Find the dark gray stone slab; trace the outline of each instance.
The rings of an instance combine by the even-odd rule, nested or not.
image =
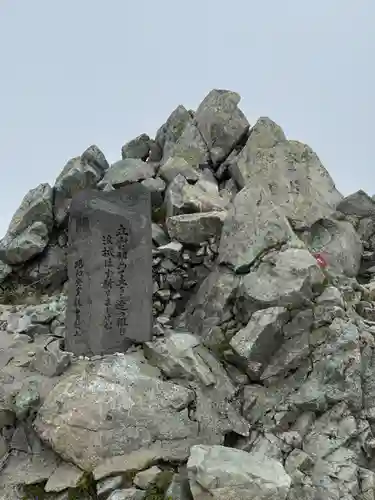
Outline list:
[[[69,234],[68,269],[69,284],[68,289],[67,327],[65,349],[78,355],[95,355],[126,351],[132,341],[139,342],[149,341],[152,336],[152,253],[151,204],[149,191],[139,184],[133,184],[112,192],[83,191],[73,199],[70,210]]]

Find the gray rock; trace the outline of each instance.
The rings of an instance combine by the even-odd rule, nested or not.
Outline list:
[[[259,453],[249,453],[239,450],[217,446],[193,446],[187,467],[189,475],[190,485],[194,500],[208,500],[214,498],[218,500],[227,500],[231,499],[246,500],[252,498],[262,500],[267,500],[271,498],[277,500],[286,500],[291,484],[291,479],[279,461],[267,458]]]
[[[242,112],[238,107],[240,100],[239,94],[226,90],[214,89],[206,96],[197,109],[195,116],[198,128],[208,148],[213,166],[217,165],[226,158],[240,139],[244,137],[249,128],[249,124],[246,118]]]
[[[146,134],[141,134],[141,135],[130,141],[123,146],[121,150],[122,155],[122,159],[132,158],[135,159],[140,159],[144,161],[148,158],[150,149],[150,144],[151,138]]]
[[[170,259],[174,262],[179,262],[183,250],[183,246],[180,242],[176,241],[171,242],[161,246],[159,246],[158,250],[158,254],[160,254]]]
[[[198,128],[196,120],[190,117],[185,124],[184,129],[174,145],[171,148],[169,152],[169,156],[177,157],[185,159],[190,166],[197,167],[202,164],[207,164],[210,158],[207,146]],[[163,162],[169,158],[163,156]]]
[[[150,192],[151,196],[151,204],[153,208],[158,208],[162,206],[164,199],[164,192],[166,188],[165,182],[160,178],[152,178],[152,177],[142,181],[141,184],[144,187]]]
[[[162,470],[157,466],[153,466],[153,467],[137,473],[133,481],[134,485],[143,490],[147,490],[150,486],[156,483],[158,478],[162,474]]]
[[[22,201],[11,221],[6,234],[0,242],[0,259],[7,264],[20,264],[25,262],[42,252],[48,243],[53,224],[52,205],[53,192],[50,184],[40,184],[39,186],[29,191]]]
[[[295,309],[309,303],[313,296],[314,287],[323,283],[325,278],[312,255],[305,249],[288,248],[283,251],[270,256],[261,263],[258,268],[242,278],[238,290],[238,300],[237,305],[243,316],[245,321],[248,321],[252,313],[259,309],[268,307],[279,306]]]
[[[192,118],[189,112],[180,104],[171,114],[168,118],[165,124],[163,124],[157,132],[155,141],[159,145],[163,152],[163,163],[171,156],[171,152],[174,146],[184,131],[186,125]]]
[[[128,159],[121,160],[113,164],[106,172],[98,187],[103,187],[106,185],[110,185],[115,188],[119,188],[133,183],[142,181],[155,176],[155,169],[149,164],[139,159],[127,158]]]
[[[12,272],[12,267],[7,264],[4,262],[0,261],[0,285]]]
[[[367,193],[362,190],[360,190],[341,200],[336,207],[337,211],[338,211],[346,215],[354,215],[361,218],[366,217],[375,218],[375,203],[374,199],[367,195]]]
[[[48,395],[34,423],[35,428],[42,439],[49,442],[59,455],[87,471],[105,459],[151,446],[158,446],[167,457],[183,460],[187,458],[190,447],[198,442],[209,442],[210,436],[200,435],[199,424],[189,419],[189,406],[194,399],[194,392],[176,384],[163,381],[158,375],[158,370],[145,363],[139,355],[126,354],[122,356],[107,357],[102,360],[89,363],[82,372],[65,376]],[[79,407],[79,412],[73,409]]]
[[[64,372],[69,365],[71,360],[70,355],[65,352],[61,351],[59,347],[59,341],[54,341],[45,348],[41,348],[37,349],[35,357],[33,360],[33,367],[39,372],[44,375],[48,377],[52,377],[60,375]]]
[[[120,475],[112,477],[106,478],[98,482],[96,485],[98,500],[107,500],[109,494],[115,490],[120,489],[123,483],[123,477]]]
[[[187,304],[184,312],[179,319],[180,325],[185,325],[188,330],[204,339],[208,337],[212,329],[221,324],[224,317],[230,307],[230,301],[234,298],[236,290],[239,284],[239,278],[227,269],[219,267],[209,274],[196,293]]]
[[[90,145],[82,154],[81,159],[85,162],[93,165],[99,169],[104,172],[109,168],[109,164],[105,157],[105,156],[98,146],[94,145]]]
[[[90,163],[81,157],[76,157],[69,160],[55,181],[54,190],[54,216],[56,225],[61,225],[67,218],[70,206],[71,200],[75,194],[85,189],[94,188],[104,175],[105,170],[102,163],[98,167],[98,164]]]
[[[153,242],[157,245],[160,246],[168,244],[169,240],[168,236],[165,232],[158,224],[154,223],[152,223],[152,238]]]
[[[232,175],[240,187],[254,185],[269,189],[272,200],[277,207],[281,207],[288,218],[296,228],[308,227],[319,219],[330,215],[343,197],[336,189],[334,183],[317,156],[308,146],[296,141],[287,141],[282,139],[284,135],[279,127],[267,118],[262,118],[255,126],[256,133],[251,132],[248,142],[231,168]]]
[[[177,175],[182,175],[185,179],[191,183],[196,182],[199,178],[199,171],[188,163],[184,158],[178,157],[170,157],[160,168],[158,171],[158,175],[168,184],[172,182]]]
[[[168,186],[165,199],[166,207],[166,216],[168,217],[185,213],[206,212],[224,210],[227,204],[225,200],[220,197],[219,191],[216,182],[209,181],[202,178],[194,184],[189,184],[185,178],[179,174]]]
[[[350,222],[343,221],[339,221],[332,219],[321,219],[314,224],[302,237],[306,244],[313,253],[322,253],[328,265],[326,269],[335,274],[344,274],[350,277],[354,277],[358,274],[360,267],[362,252],[363,250],[361,240]]]
[[[83,471],[72,465],[68,463],[61,463],[54,471],[48,480],[44,488],[46,492],[60,492],[68,488],[75,488],[78,486],[79,482],[83,476]]]
[[[144,492],[138,489],[134,488],[127,488],[125,489],[117,490],[112,493],[111,494],[108,498],[108,500],[144,500],[145,498],[146,492]]]
[[[226,217],[226,211],[213,211],[211,212],[205,212],[179,215],[167,218],[166,224],[168,231],[170,237],[182,243],[196,245],[204,242],[211,238],[220,236],[223,224]]]
[[[274,307],[255,312],[252,316],[246,327],[240,330],[232,339],[230,344],[235,353],[239,356],[240,360],[251,380],[258,380],[260,377],[272,355],[276,352],[283,342],[282,328],[287,321],[289,316],[288,311],[282,307]]]
[[[289,242],[298,245],[298,240],[283,213],[271,200],[270,193],[256,184],[253,186],[249,186],[242,190],[234,199],[233,206],[229,209],[227,217],[224,223],[219,250],[219,262],[230,266],[234,271],[239,273],[248,272],[253,262],[264,253],[273,248],[279,248],[282,244]]]

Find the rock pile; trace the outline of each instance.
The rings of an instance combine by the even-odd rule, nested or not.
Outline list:
[[[45,183],[27,193],[0,244],[0,280],[2,291],[0,322],[0,497],[4,499],[189,500],[319,500],[375,500],[375,201],[362,190],[344,199],[314,152],[308,146],[286,138],[281,128],[268,118],[261,118],[251,127],[239,107],[239,95],[225,90],[212,90],[194,113],[179,105],[153,139],[144,133],[121,147],[122,159],[110,166],[96,145],[68,162],[52,187]],[[65,350],[68,213],[73,196],[84,189],[115,190],[139,182],[151,192],[153,225],[154,340],[130,347],[127,352],[88,358],[75,356]]]

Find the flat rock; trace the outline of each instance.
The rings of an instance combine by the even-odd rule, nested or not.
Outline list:
[[[115,188],[119,188],[133,183],[142,181],[155,176],[155,169],[150,164],[138,159],[130,158],[126,158],[115,163],[107,170],[99,185],[100,186],[110,185]]]
[[[78,486],[79,482],[82,477],[84,473],[82,470],[68,463],[61,463],[54,471],[48,480],[44,488],[46,492],[59,492],[64,490],[68,488],[74,488]]]
[[[224,221],[226,217],[226,211],[213,211],[211,212],[205,212],[172,216],[167,219],[166,224],[169,236],[173,239],[186,244],[198,245],[212,238],[217,238],[220,236]]]
[[[279,461],[267,458],[259,453],[248,453],[240,450],[218,446],[193,446],[187,466],[191,490],[194,500],[209,500],[213,498],[220,500],[247,500],[251,498],[262,500],[274,499],[281,500],[286,500],[291,484],[291,479]]]

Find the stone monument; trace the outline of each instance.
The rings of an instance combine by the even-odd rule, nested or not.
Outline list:
[[[68,296],[65,349],[77,355],[99,355],[125,351],[132,342],[143,342],[152,339],[152,293],[153,289],[152,272],[151,200],[149,191],[139,184],[133,184],[109,193],[90,190],[80,192],[72,201],[69,220],[68,285]]]

